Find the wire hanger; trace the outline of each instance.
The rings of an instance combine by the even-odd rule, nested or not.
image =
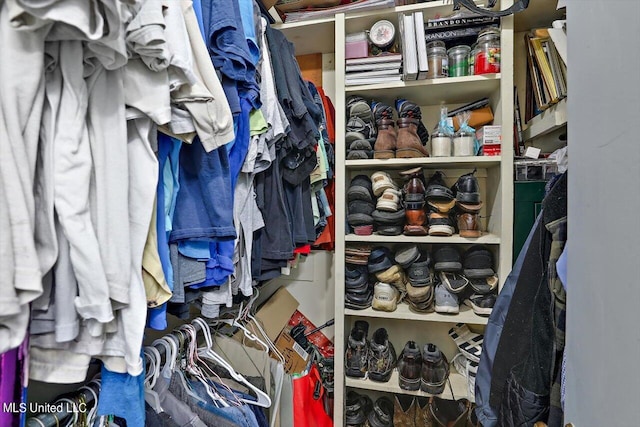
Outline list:
[[[251,383],[243,376],[235,371],[231,365],[213,350],[213,343],[210,329],[207,323],[202,318],[195,318],[192,323],[200,325],[205,337],[206,347],[198,350],[198,353],[204,356],[209,357],[221,366],[227,370],[233,379],[245,385],[255,393],[257,397],[257,401],[240,398],[240,401],[247,403],[267,408],[271,406],[271,400],[269,396]]]

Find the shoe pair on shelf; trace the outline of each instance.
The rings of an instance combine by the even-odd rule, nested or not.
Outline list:
[[[372,110],[369,104],[364,98],[357,96],[351,96],[347,101],[347,119],[345,140],[347,148],[347,160],[364,159],[369,159],[373,158],[373,145],[376,139],[377,131]]]
[[[462,301],[471,307],[477,315],[489,315],[495,303],[498,282],[498,278],[493,269],[493,254],[485,245],[472,245],[462,256],[454,245],[445,245],[437,248],[434,252],[434,269],[436,273],[437,284],[435,291],[435,312],[455,314],[459,312],[459,306]]]
[[[378,132],[374,145],[374,159],[429,157],[429,153],[424,145],[428,142],[428,133],[422,123],[420,107],[414,103],[403,99],[398,99],[395,104],[399,119],[394,120],[394,113],[391,107],[380,102],[373,102],[372,109]]]
[[[399,386],[404,390],[414,391],[421,390],[430,394],[441,394],[449,377],[449,364],[446,357],[435,344],[430,343],[423,345],[422,351],[414,341],[408,341],[400,355],[397,363],[399,376]]]
[[[347,392],[345,410],[345,422],[347,427],[392,427],[401,425],[394,422],[394,403],[387,397],[381,397],[373,402],[369,396],[359,394],[352,390]]]
[[[395,400],[393,421],[395,426],[410,427],[481,427],[475,414],[475,407],[468,399],[450,400],[444,399],[434,396],[428,398],[423,397],[400,396],[396,395]]]
[[[397,357],[393,344],[389,340],[387,329],[381,328],[377,329],[373,334],[369,341],[368,337],[369,323],[358,319],[354,324],[349,336],[345,358],[345,375],[349,377],[360,378],[367,376],[370,380],[380,382],[388,382],[395,367],[396,367]]]

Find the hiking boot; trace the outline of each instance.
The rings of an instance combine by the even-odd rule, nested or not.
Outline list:
[[[394,406],[392,401],[386,397],[382,397],[377,399],[373,406],[373,410],[369,413],[368,418],[365,424],[366,427],[394,427],[393,415],[394,411]]]
[[[400,295],[398,290],[393,286],[387,283],[379,282],[374,285],[374,294],[372,303],[372,307],[374,310],[392,312],[396,310]]]
[[[397,359],[395,350],[393,345],[389,340],[387,329],[379,328],[374,333],[369,343],[368,366],[368,370],[369,380],[380,382],[388,382],[395,367]]]
[[[429,406],[431,412],[431,416],[434,422],[434,427],[467,427],[467,423],[469,415],[469,411],[471,407],[471,403],[466,399],[452,400],[442,399],[432,395]]]
[[[416,407],[415,398],[412,396],[408,396],[396,394],[394,397],[394,407],[393,424],[394,426],[411,427],[415,427]]]
[[[417,133],[418,124],[420,123],[419,119],[401,118],[397,120],[398,132],[396,147],[396,158],[412,158],[429,157],[429,151],[423,146]]]
[[[393,110],[388,106],[378,102],[374,102],[373,107],[373,111],[378,133],[374,145],[374,159],[382,159],[395,158],[397,135],[393,118]]]
[[[429,153],[425,147],[426,141],[428,141],[428,131],[424,140],[426,129],[424,125],[420,126],[422,117],[420,107],[414,103],[400,98],[396,102],[396,108],[398,112],[398,121],[397,119],[398,131],[396,157],[403,158],[428,157]],[[421,128],[419,133],[418,128]]]
[[[445,245],[437,248],[433,253],[434,261],[434,270],[438,272],[442,271],[449,272],[460,272],[462,269],[462,265],[460,253],[456,247],[451,245]]]
[[[454,199],[455,194],[452,190],[448,188],[443,179],[444,175],[442,171],[436,171],[431,177],[427,183],[426,188],[426,196],[427,200],[435,199],[436,200],[442,200],[449,201]]]
[[[475,176],[475,169],[473,172],[461,176],[451,188],[451,190],[454,194],[457,201],[461,203],[476,205],[480,203],[480,189],[477,178]]]
[[[464,273],[467,278],[472,279],[478,279],[490,277],[496,274],[493,269],[493,254],[485,245],[473,245],[463,254],[463,261]]]
[[[435,291],[435,311],[439,313],[454,314],[459,313],[459,303],[458,298],[455,293],[450,293],[447,288],[444,284],[441,283],[436,286]]]
[[[430,343],[423,346],[423,363],[421,373],[421,390],[430,394],[440,394],[444,391],[445,384],[449,376],[449,365],[445,356],[435,344]]]
[[[349,336],[345,358],[345,375],[351,377],[361,378],[365,377],[367,371],[369,354],[369,347],[367,337],[368,327],[368,323],[360,320],[360,323],[356,322]]]
[[[415,391],[420,389],[422,362],[422,357],[420,349],[414,341],[408,341],[400,355],[397,365],[399,376],[399,385],[401,389]]]

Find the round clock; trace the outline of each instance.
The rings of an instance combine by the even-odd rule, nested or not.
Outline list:
[[[386,20],[380,20],[375,22],[369,31],[369,38],[372,44],[380,49],[384,49],[389,47],[393,44],[395,36],[395,26],[390,21]]]

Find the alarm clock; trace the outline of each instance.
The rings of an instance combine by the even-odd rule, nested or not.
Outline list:
[[[385,20],[379,20],[372,25],[368,32],[368,36],[373,46],[381,50],[387,50],[393,47],[396,33],[395,27],[392,22]]]

